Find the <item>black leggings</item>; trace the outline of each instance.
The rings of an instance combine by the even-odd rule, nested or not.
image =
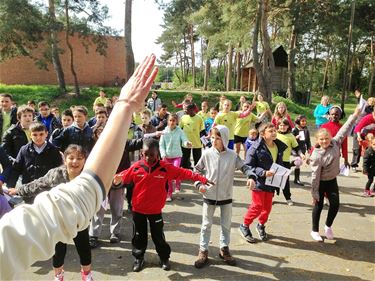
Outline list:
[[[183,154],[181,163],[181,167],[188,169],[191,169],[191,163],[190,159],[191,155],[191,151],[193,151],[194,166],[195,165],[196,165],[201,157],[202,149],[200,148],[186,148],[182,147],[182,152]]]
[[[369,173],[368,178],[368,180],[365,187],[366,190],[370,190],[370,188],[374,180],[374,175],[370,175]]]
[[[285,188],[284,186],[283,193],[284,197],[286,200],[290,200],[291,198],[290,184],[289,179],[289,175],[286,181]],[[290,162],[287,162],[283,161],[283,166],[288,169],[291,169],[291,165]]]
[[[78,232],[76,237],[73,240],[80,258],[80,263],[82,266],[86,266],[91,264],[91,249],[89,243],[89,232],[87,227],[85,230]],[[53,260],[53,266],[54,268],[58,268],[64,265],[64,260],[66,253],[67,248],[67,244],[60,242],[58,242],[55,247],[55,253],[52,260]]]
[[[328,181],[320,181],[319,190],[319,202],[313,207],[312,216],[313,231],[318,232],[319,230],[319,223],[321,212],[323,208],[324,199],[324,195],[326,195],[329,201],[329,208],[327,217],[326,222],[326,226],[331,227],[339,209],[339,194],[337,182],[336,178]]]

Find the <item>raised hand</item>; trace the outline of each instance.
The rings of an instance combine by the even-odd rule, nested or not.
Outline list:
[[[157,67],[153,68],[155,61],[155,55],[151,54],[153,55],[146,57],[144,61],[138,66],[129,80],[122,88],[118,102],[123,101],[127,101],[133,110],[136,111],[144,106],[144,102],[155,79],[158,71]]]

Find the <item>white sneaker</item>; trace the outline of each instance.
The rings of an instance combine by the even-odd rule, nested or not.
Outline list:
[[[327,239],[332,240],[334,239],[334,235],[331,227],[326,226],[324,227],[325,231],[325,235]]]
[[[314,240],[318,242],[323,242],[323,238],[320,236],[319,232],[317,232],[311,231],[311,236],[313,239]]]
[[[172,201],[172,197],[168,196],[167,195],[166,202],[171,202]]]
[[[288,206],[293,206],[294,204],[294,203],[291,199],[287,199],[289,200],[286,200]]]

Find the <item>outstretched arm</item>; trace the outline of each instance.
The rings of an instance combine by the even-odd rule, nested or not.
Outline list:
[[[112,180],[120,161],[122,155],[122,151],[125,146],[127,136],[133,113],[143,105],[148,93],[157,74],[157,68],[153,68],[155,61],[155,56],[153,55],[144,60],[137,68],[132,76],[124,87],[122,88],[120,96],[99,139],[93,149],[85,165],[84,170],[90,170],[100,178],[106,188],[106,192],[108,193]]]

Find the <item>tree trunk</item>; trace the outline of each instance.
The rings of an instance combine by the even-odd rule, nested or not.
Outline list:
[[[189,28],[189,34],[190,42],[191,54],[192,72],[192,78],[193,88],[197,87],[196,86],[196,81],[195,64],[195,56],[194,39],[194,32],[193,25],[190,25]]]
[[[132,0],[126,0],[125,5],[125,12],[124,33],[124,42],[125,58],[125,80],[128,81],[133,73],[134,71],[135,63],[134,58],[134,54],[132,48],[131,27],[132,29]]]
[[[236,52],[236,84],[236,89],[237,91],[241,90],[241,54],[239,48],[238,49]],[[240,47],[240,43],[239,46],[237,47]]]
[[[296,29],[296,23],[292,26],[292,29],[290,37],[289,47],[288,64],[288,85],[287,94],[288,98],[294,101],[296,101],[296,96],[295,75],[295,67],[294,63],[296,54],[297,34]],[[298,20],[296,19],[295,19],[295,23]]]
[[[60,92],[64,94],[66,93],[66,86],[65,81],[64,74],[59,56],[58,46],[57,41],[56,25],[55,6],[54,0],[49,0],[49,13],[51,28],[49,36],[50,36],[50,44],[52,60],[56,75],[59,86]]]
[[[323,79],[321,88],[322,90],[323,91],[324,91],[327,85],[328,71],[329,67],[330,55],[330,48],[327,53],[327,55],[325,67]]]
[[[232,89],[232,81],[233,63],[233,46],[230,44],[228,48],[228,60],[227,64],[226,79],[226,89],[227,91],[231,91]]]
[[[341,98],[341,107],[344,112],[345,101],[346,99],[347,81],[347,74],[349,65],[350,49],[351,44],[352,40],[352,31],[354,22],[355,4],[355,0],[353,0],[351,6],[351,15],[348,36],[347,52],[345,69],[344,73],[343,86]]]
[[[69,40],[70,25],[69,12],[69,0],[65,0],[65,7],[66,27],[66,43],[70,51],[70,65],[72,74],[74,78],[75,93],[78,95],[80,95],[80,91],[79,86],[77,74],[76,74],[74,66],[74,57],[73,48]]]
[[[373,96],[372,93],[374,81],[375,71],[374,58],[375,54],[374,47],[375,42],[374,41],[374,37],[372,34],[370,45],[371,43],[370,50],[370,56],[371,54],[370,63],[370,79],[368,89],[368,96]]]
[[[272,73],[274,69],[274,63],[272,51],[270,45],[270,39],[268,35],[267,24],[268,0],[258,0],[258,8],[255,23],[253,35],[253,42],[252,46],[254,67],[256,71],[257,78],[259,90],[265,97],[268,102],[272,102]],[[258,47],[258,39],[260,32],[263,48],[263,56],[262,65],[260,62]]]
[[[347,89],[350,90],[352,89],[352,77],[354,68],[355,60],[356,47],[354,43],[353,45],[353,52],[350,58],[350,65],[349,76],[347,85]]]
[[[183,39],[183,57],[184,61],[183,66],[184,66],[183,81],[186,82],[187,82],[188,78],[189,68],[188,60],[186,52],[187,46],[186,34],[184,32]]]

